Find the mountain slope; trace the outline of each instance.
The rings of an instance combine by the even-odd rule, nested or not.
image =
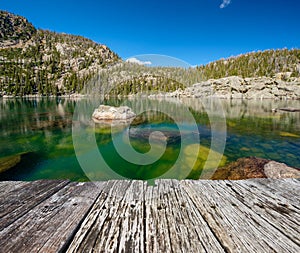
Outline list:
[[[0,10],[0,48],[3,47],[11,46],[16,45],[20,43],[25,42],[31,38],[36,32],[36,30],[32,24],[27,21],[28,20],[23,17],[19,16],[3,11]]]
[[[204,65],[197,67],[198,70],[202,72],[204,79],[215,79],[232,76],[249,77],[259,77],[261,76],[272,77],[276,74],[284,72],[291,72],[286,75],[294,77],[300,77],[300,49],[287,50],[289,49],[280,49],[278,50],[269,50],[261,52],[255,52],[242,55],[236,57],[232,57],[227,59],[223,59]]]
[[[90,78],[102,68],[120,61],[120,58],[106,46],[99,44],[80,36],[61,34],[43,30],[37,30],[24,18],[14,15],[10,13],[1,11],[0,20],[1,47],[0,48],[0,95],[22,95],[33,94],[48,95],[67,94],[79,92]]]

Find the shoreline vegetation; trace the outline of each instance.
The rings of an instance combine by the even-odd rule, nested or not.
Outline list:
[[[112,92],[106,95],[86,93],[75,93],[59,95],[46,95],[38,94],[16,95],[0,95],[0,98],[6,99],[15,98],[75,98],[77,99],[91,97],[119,98],[159,98],[208,98],[245,100],[300,100],[300,78],[296,78],[291,81],[284,81],[280,79],[262,77],[258,78],[249,78],[243,79],[236,76],[218,79],[212,79],[198,83],[197,83],[190,87],[177,89],[171,92],[166,92],[158,90],[151,92],[138,92],[134,94],[115,94]]]
[[[113,88],[110,92],[103,95],[91,92],[90,90],[80,93],[75,93],[56,95],[29,94],[23,95],[0,95],[0,98],[8,99],[9,98],[42,98],[46,97],[53,98],[57,97],[64,98],[104,97],[107,98],[127,98],[136,97],[161,98],[165,97],[167,98],[171,97],[180,98],[207,98],[230,99],[262,100],[264,99],[281,100],[300,100],[300,78],[292,78],[287,80],[281,75],[275,78],[262,77],[254,78],[242,78],[237,76],[233,76],[217,79],[212,79],[193,84],[193,85],[185,88],[183,86],[171,92],[159,90],[152,90],[148,89],[148,91],[138,90],[131,87],[131,89],[136,90],[136,93],[126,92],[123,95],[122,92],[116,93]],[[121,87],[117,87],[118,90]]]

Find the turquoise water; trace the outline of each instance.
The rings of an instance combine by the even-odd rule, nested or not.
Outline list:
[[[131,123],[131,126],[113,127],[113,136],[110,128],[92,122],[91,114],[100,102],[97,100],[89,101],[89,99],[75,100],[60,98],[41,98],[37,99],[0,99],[0,161],[7,158],[18,161],[13,168],[0,174],[0,180],[70,179],[74,181],[102,180],[124,178],[145,179],[149,180],[157,177],[178,178],[199,178],[205,163],[209,149],[213,149],[213,157],[218,157],[221,166],[242,157],[253,156],[270,159],[286,163],[291,166],[300,167],[300,113],[278,112],[272,114],[272,108],[289,107],[295,107],[300,108],[300,101],[273,101],[269,100],[261,101],[222,100],[217,102],[213,100],[204,102],[194,99],[188,99],[180,103],[176,101],[160,101],[144,100],[139,103],[139,107],[147,108],[151,105],[158,106],[158,110],[143,113]],[[115,148],[115,144],[119,143],[126,152],[132,146],[135,151],[142,154],[150,151],[149,134],[154,131],[160,131],[168,137],[166,149],[160,157],[158,154],[163,142],[160,135],[155,136],[153,146],[154,153],[148,155],[147,159],[159,156],[155,162],[143,165],[143,157],[138,161],[129,161],[123,158]],[[130,101],[111,100],[104,102],[111,105],[125,104],[135,107],[134,103]],[[183,107],[193,115],[198,132],[196,134],[193,122],[188,122]],[[191,153],[199,147],[201,152],[197,152],[197,157],[194,163]],[[124,134],[128,131],[132,134],[129,142],[124,140]],[[226,145],[222,157],[222,139],[225,135]],[[217,145],[211,148],[212,138],[212,129],[214,129],[214,139]],[[162,112],[162,104],[169,110],[169,116]],[[103,158],[104,166],[98,158],[99,152]],[[179,131],[178,122],[182,125],[182,132]],[[213,164],[205,169],[211,169],[217,165]],[[221,123],[225,119],[225,128]],[[177,119],[172,118],[175,114]],[[176,165],[177,160],[181,161]],[[75,142],[76,154],[74,149]]]

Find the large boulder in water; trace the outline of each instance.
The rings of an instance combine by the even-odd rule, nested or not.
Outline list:
[[[93,120],[98,123],[98,122],[113,121],[115,120],[120,121],[125,121],[133,119],[136,115],[132,110],[132,109],[127,106],[116,107],[104,105],[101,105],[93,112],[92,116]]]

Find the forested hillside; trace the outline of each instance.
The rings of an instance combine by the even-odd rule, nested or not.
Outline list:
[[[110,67],[111,68],[100,71],[91,80],[84,91],[89,94],[114,95],[153,94],[162,93],[184,88],[200,82],[203,80],[201,73],[196,68],[154,67],[149,67],[135,63],[123,62]]]
[[[105,45],[101,45],[83,37],[64,34],[60,34],[43,30],[35,30],[31,24],[24,18],[1,11],[0,22],[0,32],[1,36],[0,41],[0,95],[22,95],[33,94],[48,95],[67,94],[79,92],[90,78],[101,69],[120,60],[118,56]],[[19,32],[22,27],[28,28],[28,32]],[[6,42],[11,40],[11,43]]]
[[[287,50],[289,49],[282,49],[280,50],[269,50],[261,52],[255,52],[242,55],[236,57],[232,57],[227,59],[223,59],[204,65],[197,67],[198,70],[202,72],[204,79],[215,79],[232,76],[249,77],[261,77],[259,76],[273,77],[276,73],[289,72],[290,77],[300,77],[300,49]]]

